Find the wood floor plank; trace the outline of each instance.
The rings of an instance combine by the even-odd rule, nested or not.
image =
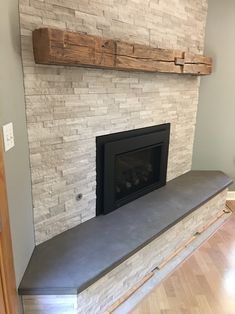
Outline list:
[[[226,202],[226,206],[231,210],[234,212],[235,212],[235,200],[229,200]]]
[[[201,247],[167,278],[148,295],[132,310],[131,314],[235,314],[235,214],[233,214],[227,222],[205,243]],[[233,205],[235,210],[235,203],[229,206]]]

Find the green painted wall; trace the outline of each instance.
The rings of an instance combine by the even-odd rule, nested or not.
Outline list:
[[[193,163],[193,169],[220,169],[235,179],[235,39],[235,0],[209,0],[208,20],[207,21],[205,47],[205,53],[212,56],[214,60],[214,70],[212,75],[201,79],[198,116],[197,117],[196,133],[194,146]],[[230,189],[235,191],[235,184]]]
[[[12,121],[14,125],[15,141],[15,147],[11,150],[5,153],[5,161],[10,218],[13,244],[14,261],[15,265],[17,284],[19,283],[27,265],[34,246],[34,239],[32,209],[31,188],[28,147],[26,127],[25,108],[22,69],[20,50],[19,23],[18,0],[1,0],[0,3],[0,101],[0,127],[4,124]]]

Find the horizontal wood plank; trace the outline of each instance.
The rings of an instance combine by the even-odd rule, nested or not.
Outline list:
[[[119,70],[130,71],[160,72],[165,73],[190,74],[195,75],[207,75],[211,73],[212,69],[212,60],[210,57],[188,53],[178,50],[154,48],[153,47],[101,38],[101,37],[49,28],[42,28],[33,31],[33,43],[35,62],[39,64],[77,66],[113,69]]]

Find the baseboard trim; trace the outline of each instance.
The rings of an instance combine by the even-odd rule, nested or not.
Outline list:
[[[235,200],[235,191],[228,191],[227,196],[227,200]]]

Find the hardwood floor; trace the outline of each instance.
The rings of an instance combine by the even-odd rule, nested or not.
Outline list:
[[[130,314],[224,314],[235,314],[235,214],[233,214],[227,222],[205,243],[177,269],[138,304]]]
[[[228,200],[226,203],[227,207],[235,213],[235,201],[233,200]]]

